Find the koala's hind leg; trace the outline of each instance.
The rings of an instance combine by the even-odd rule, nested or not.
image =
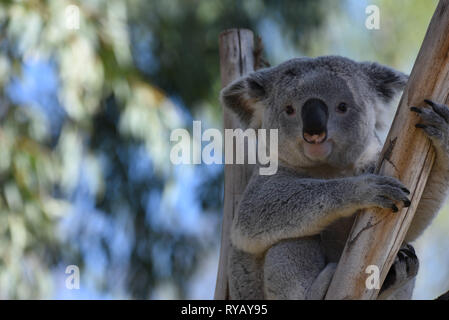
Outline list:
[[[313,287],[317,288],[322,287],[327,291],[327,286],[314,285],[315,281],[325,267],[325,258],[319,237],[308,237],[310,238],[291,239],[282,241],[270,248],[266,253],[263,270],[264,272],[264,290],[266,299],[278,299],[300,300],[309,298],[309,290]],[[321,294],[314,293],[312,299]],[[325,280],[326,276],[321,280]]]
[[[308,291],[306,297],[307,300],[322,300],[324,299],[332,279],[334,274],[337,267],[337,263],[329,263],[320,273],[314,281]]]
[[[260,300],[264,299],[263,286],[263,256],[256,256],[237,249],[231,245],[230,248],[228,264],[229,291],[230,299],[235,300]]]
[[[414,249],[410,244],[403,244],[397,255],[393,264],[389,271],[380,291],[378,299],[381,300],[407,300],[411,299],[414,287],[415,280],[419,269],[419,262]]]

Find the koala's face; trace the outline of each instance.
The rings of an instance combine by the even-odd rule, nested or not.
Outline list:
[[[337,168],[348,168],[355,164],[372,141],[376,139],[375,131],[379,104],[387,105],[392,96],[406,84],[406,76],[389,68],[375,64],[359,63],[340,57],[322,57],[314,59],[305,58],[291,60],[276,67],[259,71],[228,86],[222,91],[222,100],[224,104],[239,115],[243,122],[250,126],[271,129],[278,129],[279,160],[289,166],[306,168],[326,165]]]
[[[353,92],[348,79],[320,68],[305,74],[288,72],[278,80],[276,88],[267,100],[263,120],[263,127],[278,128],[279,140],[279,156],[281,160],[290,164],[305,167],[319,165],[324,163],[339,167],[344,167],[354,162],[354,158],[361,154],[369,136],[373,133],[375,124],[373,114],[367,107]]]

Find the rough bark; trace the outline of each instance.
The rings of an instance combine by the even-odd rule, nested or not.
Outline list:
[[[228,299],[228,286],[227,267],[228,251],[230,243],[230,227],[235,211],[249,179],[251,175],[251,166],[245,164],[241,165],[233,164],[225,164],[224,189],[224,204],[220,256],[214,298],[222,300]],[[223,87],[236,79],[253,71],[255,62],[253,53],[254,49],[254,37],[252,31],[244,29],[230,29],[221,33],[219,38],[220,58],[221,82]],[[238,120],[227,110],[223,109],[224,129],[233,129],[241,127]],[[234,146],[234,155],[235,153],[235,144]]]

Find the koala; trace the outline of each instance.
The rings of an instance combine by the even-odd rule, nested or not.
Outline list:
[[[231,245],[228,263],[230,299],[323,299],[326,293],[353,223],[355,212],[372,207],[391,209],[392,213],[410,205],[409,190],[395,178],[377,175],[373,173],[383,142],[380,136],[386,131],[394,102],[405,86],[408,76],[389,67],[370,62],[356,62],[338,55],[314,58],[296,58],[274,67],[263,69],[237,80],[222,89],[220,96],[221,103],[235,114],[245,128],[278,129],[278,171],[273,175],[261,175],[255,170],[240,201],[231,225]],[[408,243],[416,239],[430,223],[444,202],[448,190],[449,172],[449,108],[426,99],[427,107],[412,106],[410,110],[417,118],[416,130],[423,130],[431,140],[436,151],[436,160],[406,239],[391,268],[380,291],[379,299],[410,299],[420,263],[413,249]]]

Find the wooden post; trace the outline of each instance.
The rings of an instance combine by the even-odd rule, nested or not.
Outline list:
[[[357,217],[338,265],[336,272],[326,295],[326,299],[376,299],[379,290],[366,288],[365,281],[369,275],[365,271],[369,265],[377,266],[380,271],[380,283],[382,284],[394,260],[407,232],[419,202],[434,160],[434,152],[429,140],[420,129],[415,129],[415,125],[418,121],[418,117],[409,111],[410,106],[416,106],[423,105],[423,99],[430,99],[442,103],[448,103],[449,89],[449,0],[441,0],[433,16],[407,85],[404,92],[393,123],[383,149],[378,166],[378,172],[383,175],[393,176],[401,180],[410,190],[412,203],[409,208],[404,208],[395,214],[388,210],[367,210]]]
[[[230,240],[230,228],[234,213],[251,175],[251,166],[247,165],[225,164],[224,189],[224,205],[220,255],[218,269],[217,279],[214,298],[222,300],[229,298],[228,291],[227,263]],[[221,33],[219,38],[220,66],[222,87],[254,70],[254,37],[252,31],[244,29],[230,29]],[[234,129],[240,127],[239,121],[227,110],[223,109],[224,129]],[[235,144],[234,146],[234,155],[235,153]]]

